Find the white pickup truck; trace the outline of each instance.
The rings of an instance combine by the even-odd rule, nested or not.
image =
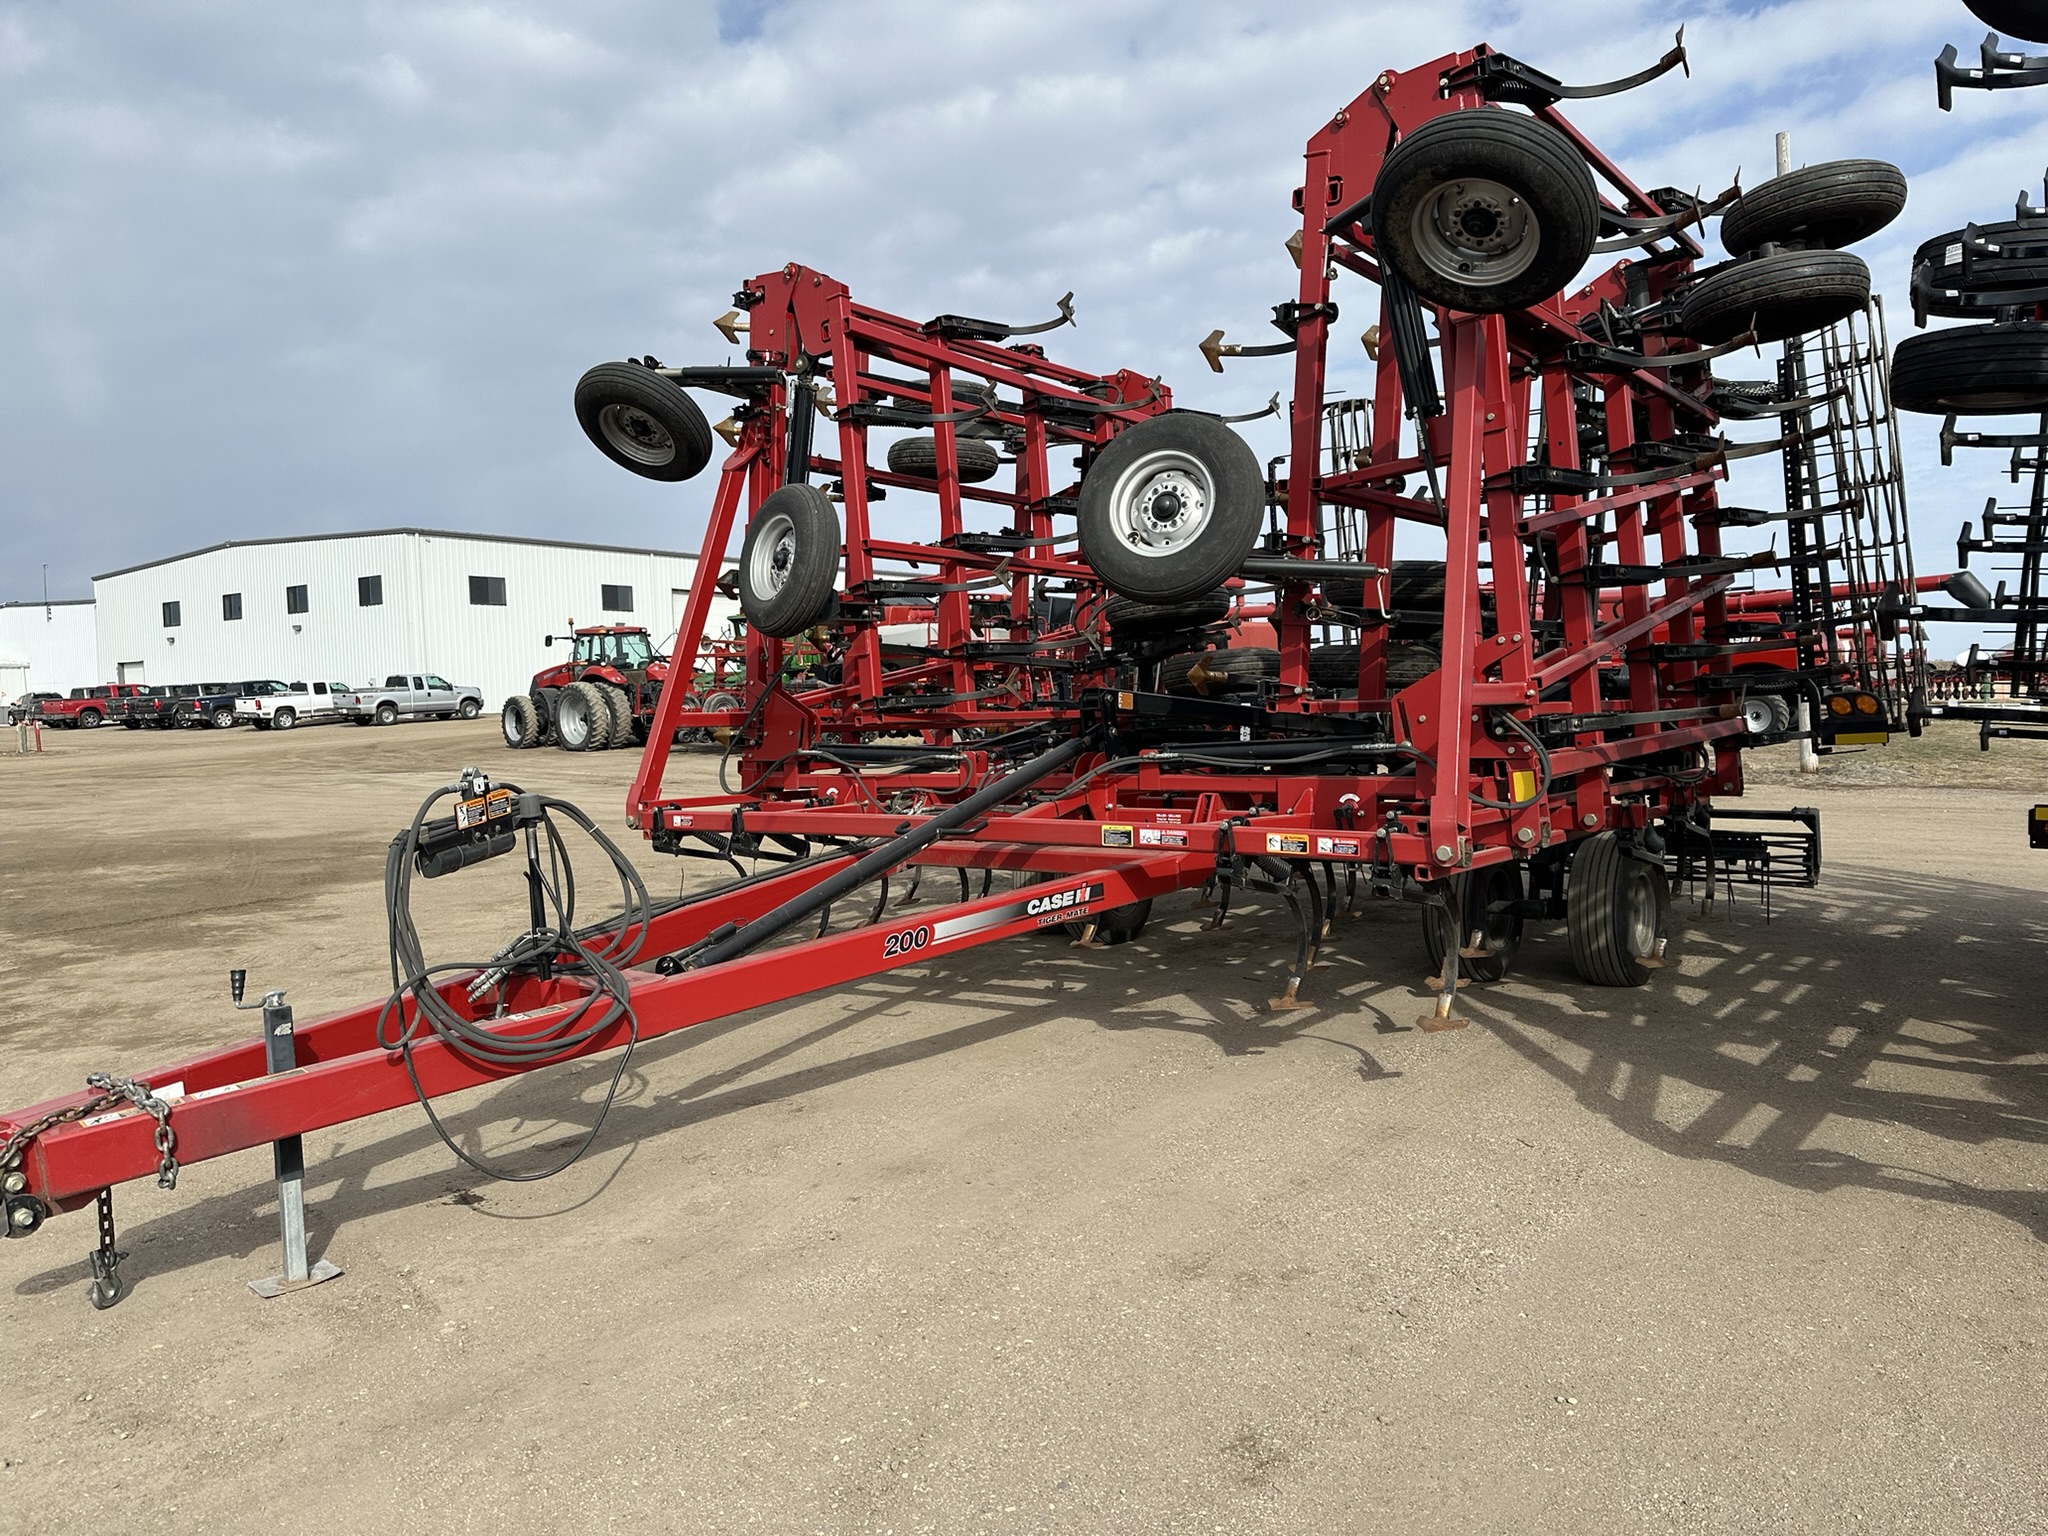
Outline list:
[[[287,693],[239,696],[235,701],[234,712],[238,722],[252,723],[258,729],[291,729],[299,725],[332,722],[343,718],[342,701],[352,693],[351,685],[340,682],[317,681],[310,684],[294,682]]]
[[[387,676],[381,686],[367,685],[342,696],[339,707],[343,717],[356,724],[391,725],[403,717],[475,719],[484,707],[480,688],[455,685],[434,674],[395,674]]]

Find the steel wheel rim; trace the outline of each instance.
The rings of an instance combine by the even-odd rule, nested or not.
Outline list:
[[[1652,878],[1647,869],[1638,869],[1626,883],[1622,914],[1621,935],[1630,956],[1641,957],[1651,954],[1655,948],[1657,922],[1656,903]]]
[[[757,535],[749,561],[749,584],[758,595],[771,598],[781,593],[788,581],[796,550],[795,522],[789,514],[777,512],[763,522]]]
[[[1755,697],[1745,701],[1742,711],[1743,722],[1752,735],[1768,734],[1776,722],[1767,700],[1761,697]]]
[[[1119,475],[1110,492],[1110,526],[1119,543],[1132,553],[1149,558],[1162,558],[1176,553],[1197,539],[1211,522],[1216,494],[1214,480],[1206,464],[1191,454],[1172,449],[1161,449],[1139,457]]]
[[[591,723],[586,701],[579,695],[569,694],[564,696],[558,710],[557,730],[565,746],[579,747],[589,740]]]
[[[607,443],[620,454],[636,463],[652,467],[665,466],[675,459],[677,450],[673,437],[654,417],[638,407],[628,403],[614,403],[603,406],[598,413],[599,428]]]
[[[1523,196],[1503,184],[1483,178],[1468,178],[1442,183],[1418,202],[1410,229],[1417,256],[1432,272],[1463,285],[1494,287],[1521,277],[1535,263],[1541,246],[1541,224]]]

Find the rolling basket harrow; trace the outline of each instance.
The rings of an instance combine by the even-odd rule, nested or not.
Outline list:
[[[675,656],[705,653],[714,574],[734,560],[746,639],[721,708],[702,707],[686,666],[668,673],[628,799],[628,818],[657,848],[730,866],[735,877],[674,902],[647,901],[620,857],[625,914],[581,927],[563,897],[555,803],[465,771],[393,844],[393,935],[409,934],[404,882],[527,847],[532,927],[488,966],[449,975],[395,937],[392,998],[299,1026],[273,994],[263,1042],[143,1075],[168,1122],[123,1099],[74,1114],[84,1095],[0,1117],[0,1190],[14,1234],[99,1198],[103,1269],[113,1271],[110,1185],[161,1170],[163,1123],[184,1163],[272,1141],[285,1179],[302,1133],[992,941],[1057,926],[1089,946],[1136,938],[1155,899],[1202,887],[1221,927],[1239,892],[1268,894],[1296,923],[1277,1008],[1292,1008],[1334,920],[1368,895],[1415,902],[1435,997],[1422,1027],[1455,1027],[1458,988],[1507,975],[1527,921],[1563,920],[1577,970],[1593,985],[1643,986],[1660,966],[1672,873],[1818,879],[1817,816],[1714,840],[1712,802],[1742,792],[1742,749],[1790,730],[1786,713],[1749,708],[1756,689],[1808,704],[1819,744],[1903,729],[1918,660],[1895,615],[1913,584],[1892,463],[1847,462],[1884,415],[1884,347],[1862,262],[1841,250],[1899,212],[1904,181],[1874,161],[1827,166],[1823,220],[1812,197],[1643,191],[1560,113],[1560,101],[1643,85],[1683,64],[1682,42],[1653,69],[1610,86],[1572,88],[1483,46],[1379,78],[1310,137],[1290,248],[1299,272],[1269,345],[1202,344],[1207,360],[1291,357],[1286,455],[1264,466],[1228,418],[1178,407],[1166,383],[1139,369],[1090,374],[1048,355],[1073,308],[1032,327],[947,315],[919,324],[858,303],[844,283],[797,263],[748,279],[720,328],[747,347],[743,365],[669,368],[650,358],[593,367],[576,388],[578,421],[606,456],[651,479],[690,479],[727,443]],[[1800,479],[1788,513],[1723,505],[1730,462],[1779,453]],[[717,795],[670,790],[672,744],[709,733],[726,745]],[[1755,383],[1717,377],[1719,360],[1777,341],[1815,362]],[[1371,397],[1331,399],[1332,350],[1364,333]],[[1795,580],[1769,604],[1742,606],[1737,583],[1791,563]],[[1734,549],[1723,533],[1786,521],[1788,551]],[[1713,263],[1695,235],[1718,213],[1734,259]],[[712,429],[690,390],[729,396],[732,416]],[[295,1259],[288,1223],[285,1284],[308,1280],[302,1236]],[[907,909],[890,888],[948,894]]]

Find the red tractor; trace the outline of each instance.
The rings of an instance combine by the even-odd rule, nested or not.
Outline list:
[[[668,658],[655,651],[648,631],[637,626],[577,627],[570,636],[547,636],[544,643],[551,648],[560,639],[573,645],[569,659],[535,674],[526,695],[513,695],[504,705],[501,721],[505,743],[512,748],[534,747],[550,740],[569,751],[596,751],[642,743],[668,669]]]

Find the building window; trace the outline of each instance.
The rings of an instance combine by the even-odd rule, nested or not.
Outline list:
[[[381,606],[383,602],[383,593],[381,575],[359,576],[358,585],[359,607]]]
[[[180,601],[167,601],[162,604],[162,621],[164,627],[180,627],[182,621]]]
[[[469,603],[475,606],[506,606],[506,580],[501,577],[472,576],[468,577]]]
[[[224,621],[238,621],[242,619],[242,593],[229,593],[222,596],[222,612]]]
[[[631,613],[633,609],[633,588],[629,585],[603,584],[601,589],[602,607],[605,611],[612,612]]]
[[[303,614],[309,611],[308,590],[307,585],[290,585],[286,590],[287,614]]]

